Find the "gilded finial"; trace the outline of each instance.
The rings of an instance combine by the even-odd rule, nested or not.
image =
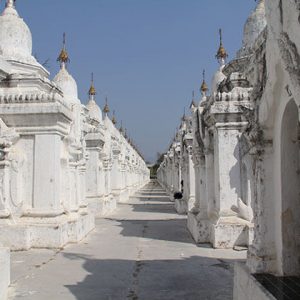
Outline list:
[[[92,72],[91,77],[91,84],[88,94],[91,96],[95,96],[96,94],[96,90],[94,86],[94,75]]]
[[[115,126],[117,123],[115,115],[115,110],[113,110],[113,113],[112,122]]]
[[[220,63],[224,64],[226,59],[228,56],[227,52],[226,51],[226,50],[223,45],[222,34],[222,29],[219,29],[220,43],[220,45],[218,51],[216,55],[216,57],[220,62]]]
[[[205,80],[205,70],[203,70],[203,79],[201,87],[201,91],[202,93],[206,93],[208,91],[208,87]]]
[[[103,111],[105,114],[108,114],[110,111],[108,104],[108,100],[106,96],[105,103],[105,105]]]
[[[65,64],[69,62],[70,61],[66,48],[66,35],[64,32],[63,37],[63,47],[58,58],[57,57],[57,61],[61,63],[61,64]]]

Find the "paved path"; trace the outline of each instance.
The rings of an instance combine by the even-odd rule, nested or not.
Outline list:
[[[207,246],[198,246],[194,244],[186,228],[186,217],[176,215],[174,206],[162,189],[154,181],[140,191],[125,204],[120,204],[115,213],[103,219],[98,219],[95,231],[85,240],[80,244],[67,246],[63,251],[43,250],[35,250],[12,253],[12,285],[10,299],[51,300],[67,300],[71,299],[86,300],[194,300],[198,299],[205,300],[232,299],[233,277],[233,260],[245,258],[245,253],[225,250],[214,250]]]

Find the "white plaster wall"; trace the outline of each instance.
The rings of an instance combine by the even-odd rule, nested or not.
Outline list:
[[[8,287],[10,283],[10,252],[8,248],[1,248],[0,246],[0,300],[5,300],[7,299]]]
[[[233,300],[275,300],[271,293],[266,290],[252,275],[247,267],[244,263],[236,263],[234,269],[234,289]]]
[[[216,131],[215,147],[216,151],[215,160],[215,188],[216,208],[221,216],[232,215],[232,207],[237,205],[237,199],[241,197],[240,188],[240,158],[239,143],[240,131],[233,128],[223,128],[219,127]]]
[[[207,205],[208,213],[209,215],[213,215],[216,213],[216,209],[215,204],[216,204],[215,193],[215,181],[214,183],[215,177],[215,172],[214,153],[212,152],[208,152],[210,153],[206,153],[205,158],[206,167],[205,165],[206,175],[206,193]]]
[[[282,228],[281,224],[282,214],[282,201],[285,201],[281,197],[282,193],[281,176],[281,129],[282,117],[286,106],[291,97],[288,93],[286,87],[292,85],[289,77],[282,62],[280,52],[276,42],[271,34],[267,43],[267,60],[269,79],[261,103],[259,113],[259,120],[261,124],[265,129],[265,136],[273,141],[273,151],[269,154],[272,161],[265,160],[264,167],[267,173],[263,177],[264,190],[262,199],[263,203],[263,212],[266,217],[260,221],[263,222],[262,227],[266,226],[262,233],[264,242],[264,250],[271,257],[275,255],[277,260],[271,260],[265,267],[265,271],[282,274]],[[275,249],[276,254],[272,253],[271,249]],[[267,174],[272,174],[270,178]],[[270,22],[276,22],[274,20]]]
[[[61,149],[61,137],[58,135],[35,135],[34,162],[34,183],[33,206],[35,210],[47,212],[49,210],[56,210],[58,211],[62,209],[61,204],[60,191],[61,169],[61,163],[60,159]]]

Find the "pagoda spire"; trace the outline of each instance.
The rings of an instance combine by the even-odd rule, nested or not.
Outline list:
[[[94,73],[91,73],[91,85],[88,93],[89,95],[89,99],[95,101],[96,90],[94,84]]]
[[[216,57],[218,60],[220,64],[220,66],[224,66],[226,62],[226,60],[228,56],[228,55],[225,48],[224,49],[223,43],[222,30],[220,27],[219,32],[220,43],[219,47],[218,52],[217,51]]]
[[[119,130],[121,134],[122,132],[122,135],[124,130],[123,129],[123,121],[121,119],[121,123],[120,128]]]
[[[115,110],[113,110],[112,122],[115,126],[117,123],[117,122],[115,114]]]
[[[5,8],[2,14],[3,15],[11,15],[18,16],[18,12],[16,11],[15,4],[15,0],[6,0],[5,3]]]
[[[63,33],[63,46],[58,58],[57,59],[58,62],[60,62],[61,68],[65,68],[67,63],[70,62],[69,56],[67,51],[66,48],[66,33]]]
[[[184,107],[184,112],[182,117],[182,121],[185,122],[186,120],[186,107]]]
[[[202,84],[200,89],[202,94],[202,97],[205,98],[206,96],[207,90],[208,92],[208,87],[205,80],[205,70],[203,70],[203,79]]]
[[[106,96],[105,101],[105,105],[103,111],[107,116],[110,111],[108,104],[108,99]]]
[[[193,112],[193,110],[196,106],[195,97],[195,92],[193,89],[192,94],[192,100],[190,106],[190,108]]]

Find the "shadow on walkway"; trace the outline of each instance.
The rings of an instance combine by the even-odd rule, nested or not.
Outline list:
[[[112,228],[112,232],[117,232],[122,237],[116,247],[112,248],[112,253],[108,255],[108,259],[97,259],[84,255],[69,253],[62,254],[69,260],[82,260],[82,266],[89,273],[83,281],[73,285],[65,285],[78,300],[201,300],[227,300],[232,299],[233,281],[233,260],[223,260],[210,248],[203,249],[193,246],[195,244],[187,229],[186,218],[179,216],[175,213],[174,206],[166,197],[160,197],[164,192],[158,192],[157,184],[152,183],[144,189],[156,189],[155,193],[141,191],[127,204],[122,204],[121,208],[118,213],[110,218],[106,218],[103,224]],[[146,197],[138,197],[142,192]],[[113,228],[120,227],[121,231]],[[121,250],[122,244],[125,248]],[[129,244],[132,249],[127,248]],[[153,199],[152,195],[157,195]]]
[[[124,220],[118,221],[119,225],[122,229],[121,234],[126,237],[137,237],[156,240],[176,242],[185,243],[195,244],[186,227],[186,219],[170,219],[168,220]]]
[[[133,210],[133,211],[138,212],[157,213],[162,213],[166,214],[167,213],[175,215],[176,211],[174,207],[174,204],[169,202],[167,203],[152,203],[153,201],[151,198],[151,203],[137,204],[132,204]]]
[[[83,268],[90,273],[83,281],[77,284],[64,286],[79,300],[123,300],[127,299],[132,300],[209,300],[221,300],[232,299],[233,282],[232,275],[232,262],[194,256],[189,258],[178,260],[147,260],[137,261],[118,259],[100,260],[92,259],[88,256],[80,255],[72,253],[65,253],[64,256],[71,260],[82,260]]]
[[[167,203],[171,204],[173,203],[173,207],[174,206],[174,202],[172,202],[170,201],[169,197],[156,196],[156,197],[149,196],[149,194],[146,196],[141,196],[131,197],[131,199],[138,199],[138,198],[143,202],[151,201],[152,202],[156,202]]]

